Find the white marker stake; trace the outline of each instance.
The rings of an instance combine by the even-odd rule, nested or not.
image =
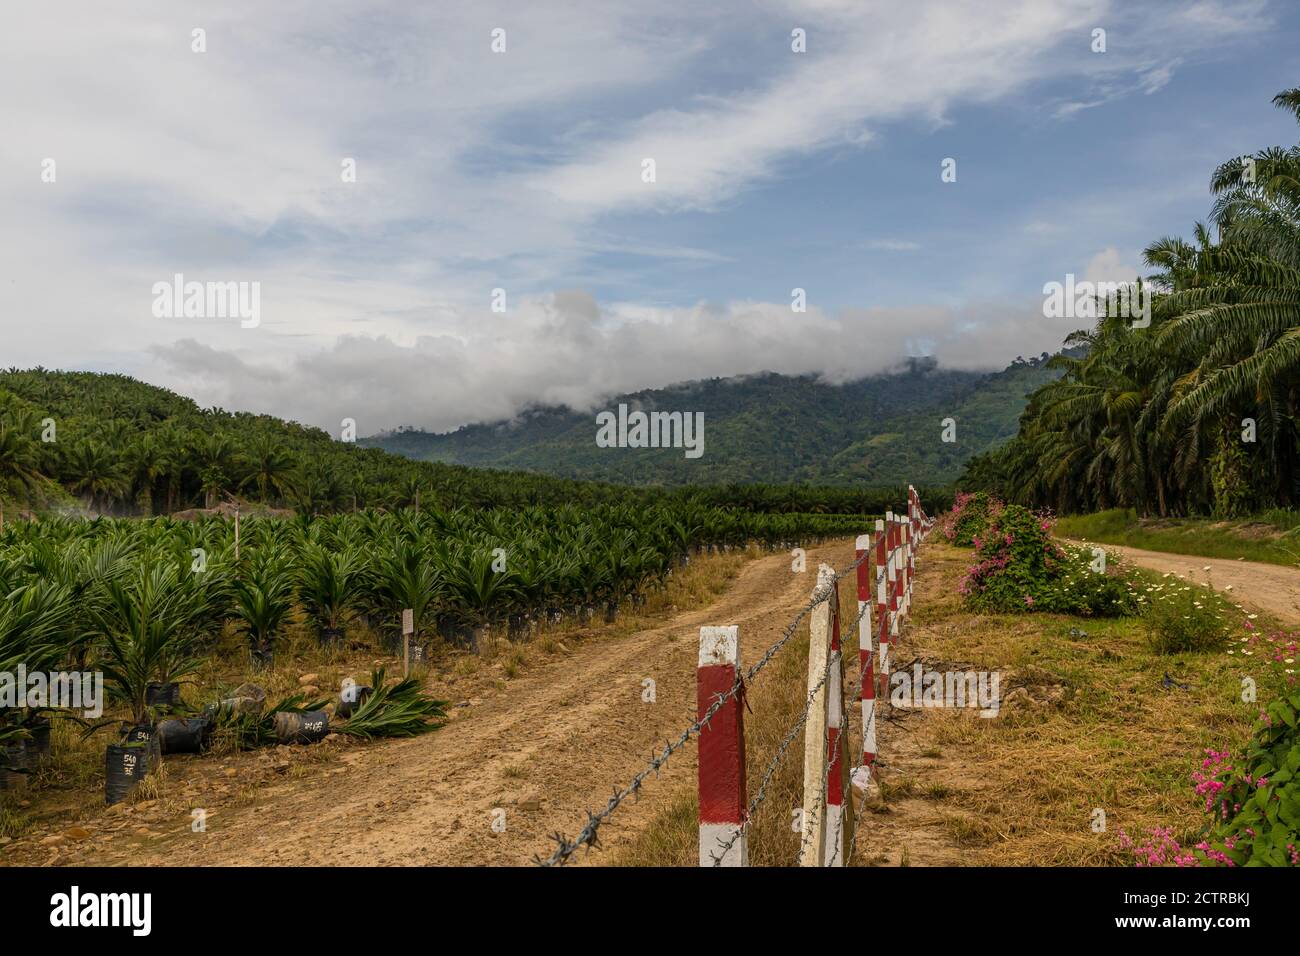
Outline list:
[[[402,616],[402,625],[404,652],[404,677],[409,677],[410,636],[413,632],[413,609],[403,609]]]

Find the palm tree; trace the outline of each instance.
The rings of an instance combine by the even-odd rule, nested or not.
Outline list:
[[[232,439],[224,432],[192,434],[189,449],[189,455],[193,462],[193,468],[199,479],[201,492],[204,496],[204,507],[211,509],[222,494],[233,487],[232,476],[236,473],[240,463]]]
[[[145,431],[139,434],[128,444],[125,456],[125,468],[130,484],[129,493],[132,499],[147,513],[152,513],[154,505],[154,490],[159,478],[163,473],[164,462],[155,433]]]
[[[1197,222],[1192,242],[1168,236],[1149,245],[1144,254],[1156,293],[1152,327],[1138,331],[1107,319],[1073,339],[1087,354],[1052,360],[1065,374],[1030,397],[1017,438],[995,453],[975,461],[966,476],[995,484],[1017,502],[1053,504],[1062,510],[1127,506],[1158,514],[1212,511],[1226,517],[1265,503],[1287,505],[1300,499],[1296,420],[1300,413],[1300,146],[1271,148],[1221,164],[1212,177],[1212,227]],[[1273,102],[1300,117],[1300,88],[1279,93]],[[1254,422],[1255,441],[1243,441],[1243,429]]]
[[[109,447],[95,439],[87,439],[73,445],[64,462],[63,469],[64,481],[73,492],[82,495],[87,508],[91,510],[108,510],[114,500],[125,496],[129,489],[129,481],[120,463]]]
[[[10,496],[21,499],[38,487],[42,476],[39,465],[39,453],[35,442],[24,434],[0,423],[0,490]]]
[[[284,452],[273,436],[269,434],[263,434],[254,439],[246,448],[245,455],[249,470],[241,486],[256,485],[260,502],[268,502],[272,490],[278,496],[283,495],[290,487],[295,463],[292,456]]]

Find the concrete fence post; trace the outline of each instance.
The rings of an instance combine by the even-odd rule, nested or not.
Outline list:
[[[888,701],[889,649],[888,637],[889,631],[888,576],[888,539],[887,526],[884,520],[876,519],[876,541],[875,558],[877,651],[878,656],[877,679],[879,683],[877,698]]]
[[[729,697],[700,731],[698,746],[699,866],[715,866],[715,858],[721,857],[720,866],[737,867],[748,866],[747,834],[743,830],[746,806],[745,749],[742,699],[737,694]],[[740,666],[738,626],[701,626],[697,675],[697,721],[721,698],[732,693]]]
[[[867,559],[872,548],[871,535],[861,535],[857,537],[855,557],[857,561],[856,577],[859,619],[858,634],[859,665],[861,676],[859,698],[861,710],[863,740],[861,765],[854,771],[854,782],[865,791],[869,786],[876,753],[875,703],[876,696],[873,633],[876,617],[872,592],[871,569]]]
[[[837,694],[842,695],[842,688],[836,689],[831,682],[838,676],[839,668],[831,663],[833,625],[833,604],[837,599],[833,592],[828,600],[823,601],[814,608],[810,619],[810,635],[807,684],[809,711],[805,727],[805,751],[800,864],[804,866],[824,866],[827,859],[829,802],[822,808],[821,792],[828,779],[828,757],[827,742],[830,725],[830,699]],[[834,570],[823,563],[819,569],[817,589],[834,588]],[[829,666],[831,673],[823,681]]]
[[[830,600],[830,672],[827,678],[826,785],[826,866],[845,866],[849,847],[849,836],[853,829],[853,802],[848,793],[850,767],[848,755],[847,717],[844,698],[844,674],[841,626],[841,609],[833,570],[829,569],[831,586],[836,588]]]

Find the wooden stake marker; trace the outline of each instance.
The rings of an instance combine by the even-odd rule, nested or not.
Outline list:
[[[403,650],[404,674],[404,678],[409,676],[410,650],[410,637],[414,630],[413,615],[413,609],[403,609],[402,616]]]

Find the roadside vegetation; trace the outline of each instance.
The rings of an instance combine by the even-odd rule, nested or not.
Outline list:
[[[880,718],[881,782],[865,799],[854,865],[1246,865],[1297,865],[1288,847],[1300,822],[1296,812],[1296,636],[1241,607],[1205,580],[1153,575],[1108,560],[1108,569],[1131,596],[1122,615],[1077,614],[1014,605],[1005,613],[976,608],[960,588],[978,556],[935,538],[923,548],[913,614],[895,658],[895,673],[921,662],[926,668],[996,671],[1002,676],[1000,711],[992,720],[957,709],[887,710]],[[797,715],[806,694],[805,663],[795,655],[750,688],[746,718],[750,792],[780,741],[773,735]],[[696,865],[697,825],[695,788],[683,785],[645,830],[611,856],[621,865]],[[801,803],[801,765],[781,766],[750,833],[753,865],[788,862],[797,843],[788,809]],[[1187,599],[1207,608],[1200,622],[1223,628],[1217,641],[1177,644],[1182,618],[1171,605]],[[1170,629],[1147,609],[1171,601]],[[1176,846],[1177,853],[1135,854],[1135,847]],[[1209,753],[1233,755],[1203,767]]]
[[[1092,514],[1063,516],[1056,523],[1056,533],[1060,536],[1084,541],[1128,546],[1140,549],[1231,560],[1242,559],[1292,567],[1300,565],[1300,511],[1277,509],[1242,519],[1224,520],[1209,518],[1139,518],[1133,509],[1112,509]]]

